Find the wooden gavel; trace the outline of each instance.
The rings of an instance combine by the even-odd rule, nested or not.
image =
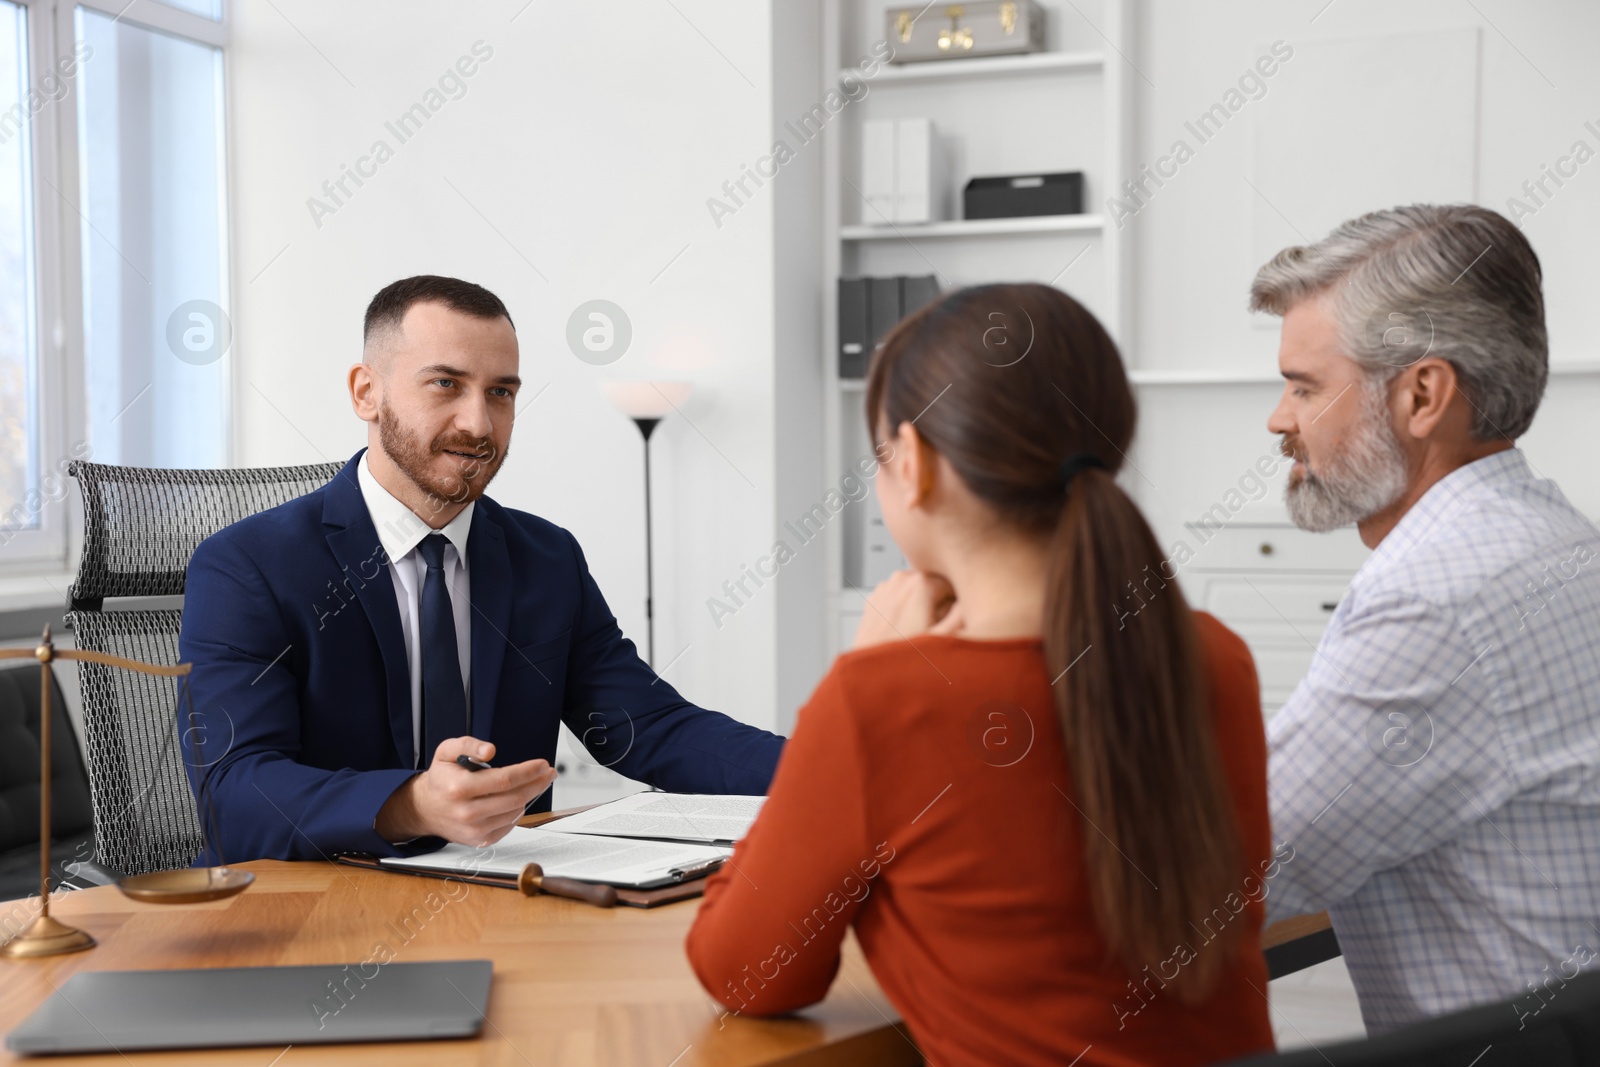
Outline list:
[[[609,908],[617,904],[617,890],[611,885],[595,884],[568,878],[545,876],[539,864],[531,863],[524,867],[518,877],[517,887],[524,896],[535,896],[541,893],[579,900],[600,907]]]

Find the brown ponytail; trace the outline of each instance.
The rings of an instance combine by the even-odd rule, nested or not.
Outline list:
[[[873,441],[913,418],[922,437],[1003,520],[1049,541],[1043,647],[1068,754],[1072,802],[1079,812],[1089,886],[1099,928],[1115,958],[1133,973],[1172,957],[1177,946],[1197,944],[1198,923],[1237,891],[1242,872],[1240,837],[1209,708],[1198,632],[1151,528],[1113,476],[1131,443],[1136,415],[1132,392],[1114,344],[1094,317],[1069,296],[1046,285],[990,285],[953,292],[900,323],[875,355],[867,377],[866,414]],[[1238,929],[1229,925],[1219,940],[1200,946],[1167,984],[1187,1003],[1204,999],[1233,955]],[[1100,462],[1062,471],[1062,461],[1087,454]]]

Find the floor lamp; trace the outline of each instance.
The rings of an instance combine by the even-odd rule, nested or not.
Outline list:
[[[646,576],[647,662],[654,668],[653,558],[651,506],[650,439],[655,428],[663,418],[678,408],[688,397],[692,389],[692,383],[676,381],[608,381],[600,384],[611,404],[634,422],[643,437],[644,455],[645,532]]]

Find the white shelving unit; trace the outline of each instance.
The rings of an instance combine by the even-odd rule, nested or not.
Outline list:
[[[1058,71],[1093,71],[1104,65],[1104,53],[1097,51],[1077,52],[1048,52],[1017,56],[948,61],[933,61],[887,67],[874,77],[875,83],[943,80],[957,80]],[[840,73],[855,73],[852,68],[843,68]]]
[[[870,89],[823,130],[824,470],[836,479],[871,451],[861,416],[863,384],[838,378],[836,280],[839,276],[936,274],[943,289],[994,281],[1038,281],[1059,286],[1085,302],[1120,343],[1129,337],[1128,239],[1098,214],[978,220],[959,219],[960,190],[972,176],[1079,170],[1086,174],[1085,207],[1102,202],[1129,177],[1133,70],[1121,56],[1133,50],[1130,0],[1085,3],[1045,0],[1048,51],[1031,55],[887,65],[865,81]],[[868,223],[858,194],[860,122],[865,118],[917,117],[932,117],[949,168],[950,220],[917,225]],[[860,78],[858,63],[884,35],[884,0],[824,0],[823,21],[823,68]],[[827,529],[828,657],[847,646],[866,593],[848,581],[844,546],[859,544],[867,507],[852,504]]]
[[[944,221],[918,224],[853,224],[840,227],[840,241],[913,240],[920,238],[958,238],[991,236],[1086,232],[1097,232],[1103,227],[1102,215],[1081,215]]]

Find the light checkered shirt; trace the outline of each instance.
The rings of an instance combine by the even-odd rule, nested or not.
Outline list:
[[[1531,1012],[1600,951],[1600,532],[1513,448],[1468,464],[1436,483],[1379,544],[1334,612],[1308,674],[1268,726],[1273,837],[1295,851],[1269,885],[1269,919],[1328,909],[1371,1033],[1480,1002],[1524,998]]]

